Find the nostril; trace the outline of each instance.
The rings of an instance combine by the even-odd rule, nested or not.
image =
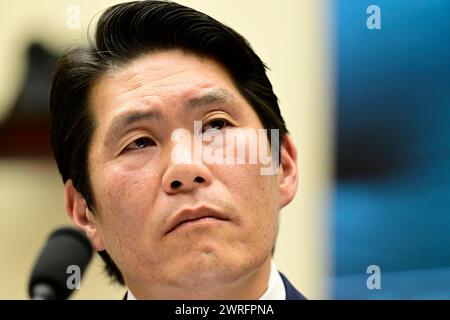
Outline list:
[[[198,176],[194,179],[194,181],[200,183],[202,183],[206,180],[202,177]]]
[[[181,182],[176,180],[171,183],[171,187],[175,189],[180,187],[181,186]]]

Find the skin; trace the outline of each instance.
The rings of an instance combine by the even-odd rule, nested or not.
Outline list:
[[[281,145],[281,161],[279,171],[274,175],[261,175],[261,164],[207,164],[201,161],[190,163],[176,163],[171,156],[176,143],[170,137],[176,129],[184,128],[193,134],[193,120],[202,121],[204,130],[262,129],[262,124],[255,112],[238,91],[226,70],[214,60],[185,53],[176,49],[143,56],[122,67],[109,72],[96,82],[91,91],[90,100],[96,125],[88,154],[88,165],[94,197],[95,214],[89,210],[83,197],[74,189],[71,179],[65,183],[66,209],[74,224],[85,231],[97,251],[106,249],[123,273],[127,287],[139,299],[258,299],[267,288],[270,269],[271,252],[277,236],[279,211],[293,199],[297,188],[297,150],[288,134]],[[205,221],[180,228],[166,234],[169,221],[182,209],[192,208],[207,204],[227,215],[228,221]],[[160,111],[160,119],[145,118],[128,124],[121,130],[111,129],[113,123],[131,111]],[[225,94],[225,98],[218,101],[211,101],[186,111],[183,105],[211,92]],[[230,124],[223,128],[210,120],[225,119]],[[171,184],[175,180],[182,183],[177,189]],[[192,145],[186,144],[182,147],[191,150]]]

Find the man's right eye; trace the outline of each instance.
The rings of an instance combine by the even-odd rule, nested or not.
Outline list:
[[[147,147],[156,145],[154,141],[150,138],[146,137],[142,137],[133,141],[132,143],[128,144],[124,150],[124,151],[128,151],[133,150],[142,149]]]

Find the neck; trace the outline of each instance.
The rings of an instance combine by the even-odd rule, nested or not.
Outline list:
[[[231,283],[227,284],[217,284],[203,290],[196,290],[196,288],[174,288],[160,287],[156,290],[148,291],[138,286],[128,285],[129,289],[138,300],[161,300],[165,299],[180,300],[258,300],[264,293],[267,290],[271,268],[271,257],[268,257],[261,267],[247,275],[246,275]]]

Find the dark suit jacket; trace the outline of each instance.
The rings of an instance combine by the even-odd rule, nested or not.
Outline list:
[[[280,272],[280,274],[284,284],[286,293],[286,300],[306,300],[306,298],[292,285],[284,275]]]
[[[286,293],[286,300],[306,300],[306,298],[292,285],[284,275],[280,272],[280,274],[284,284]],[[123,298],[124,301],[125,299],[126,301],[128,292],[126,292]]]

